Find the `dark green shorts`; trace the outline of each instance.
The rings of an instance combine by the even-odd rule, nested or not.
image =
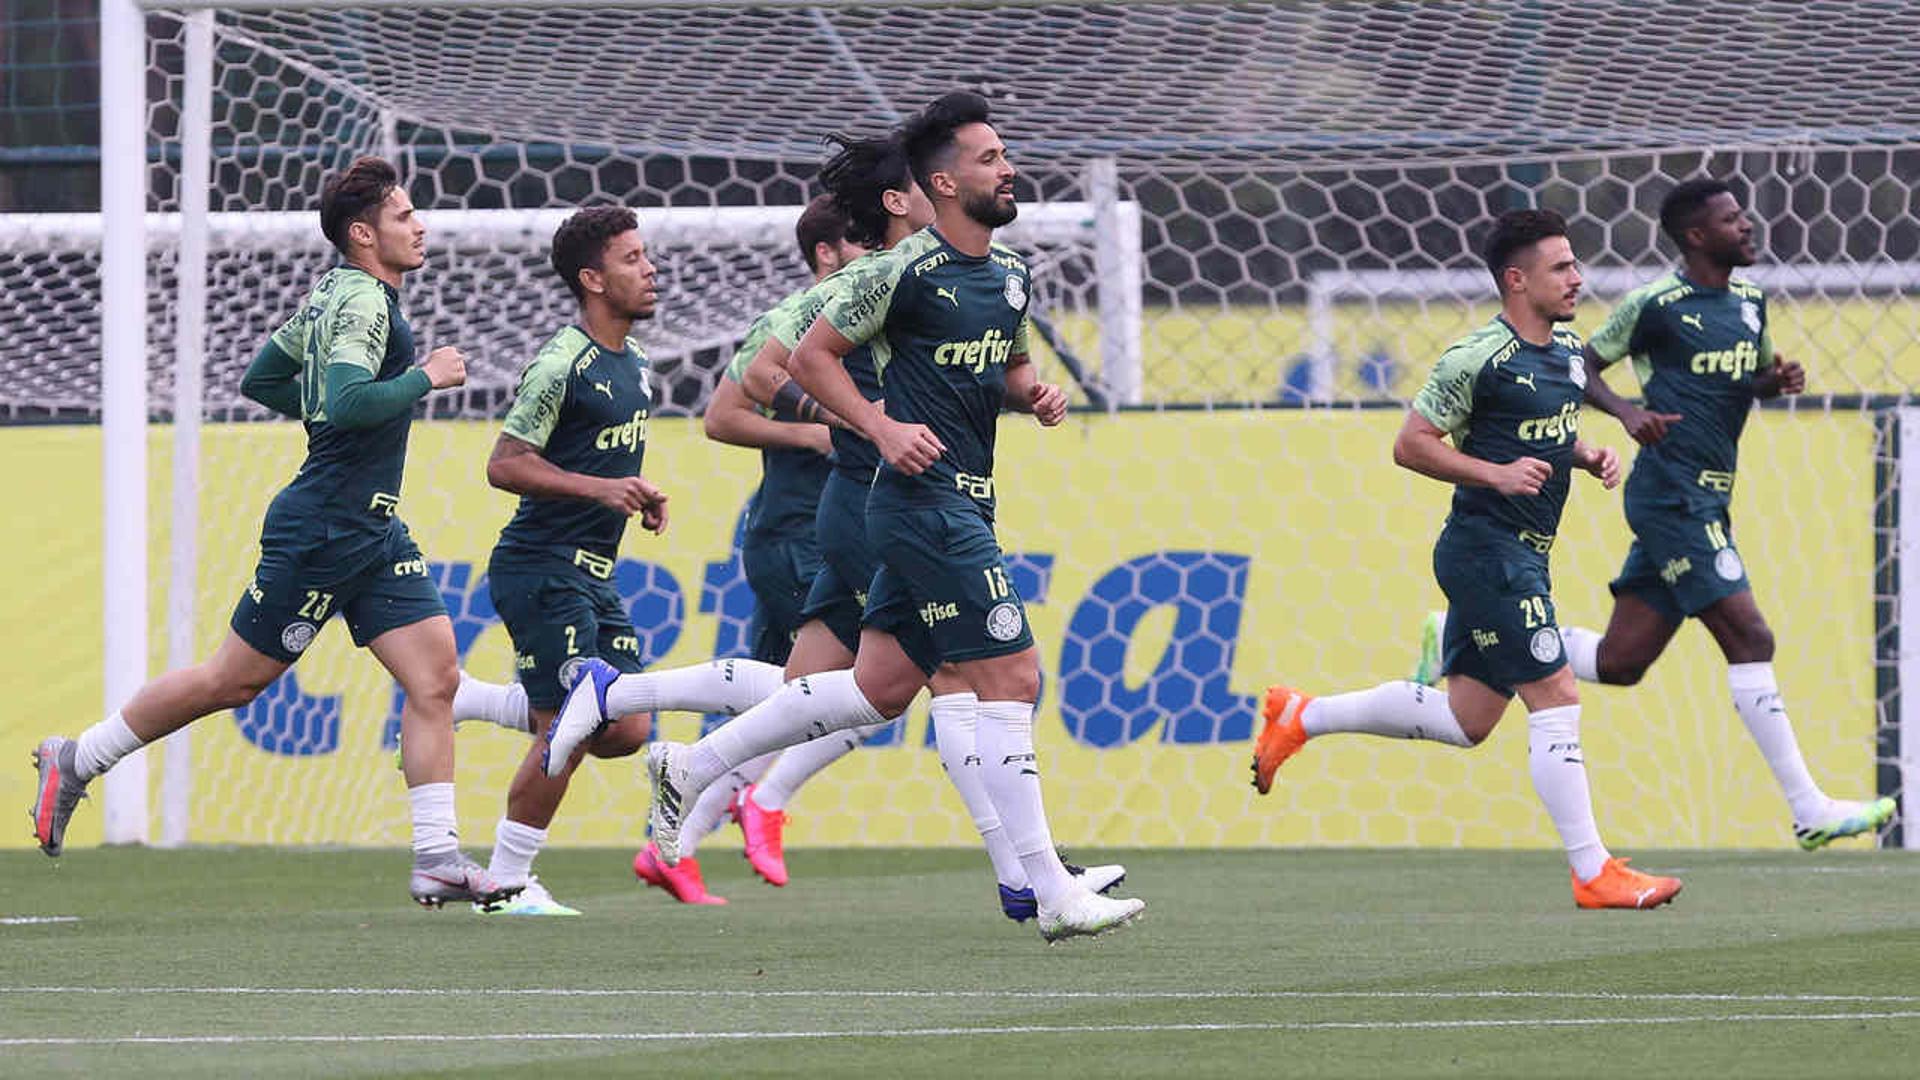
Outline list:
[[[1614,596],[1631,595],[1641,598],[1670,621],[1678,623],[1705,610],[1721,600],[1751,589],[1744,563],[1733,544],[1729,516],[1723,508],[1689,508],[1682,505],[1644,505],[1628,499],[1625,512],[1635,537],[1618,577],[1609,585]]]
[[[1443,645],[1443,673],[1473,677],[1501,694],[1510,696],[1516,687],[1550,677],[1566,664],[1552,598],[1547,556],[1528,549],[1517,541],[1502,541],[1474,535],[1450,524],[1437,542],[1432,560],[1435,576],[1448,600]]]
[[[593,577],[583,569],[560,563],[533,563],[496,557],[489,567],[488,584],[494,607],[507,629],[514,646],[517,673],[532,707],[544,710],[558,709],[585,659],[595,656],[623,672],[641,671],[638,637],[626,608],[611,581]]]
[[[323,572],[314,566],[311,552],[304,549],[290,550],[278,543],[263,544],[260,560],[230,619],[231,629],[254,650],[288,664],[298,660],[333,613],[342,613],[356,646],[364,647],[386,632],[447,613],[439,590],[429,576],[426,563],[403,523],[394,518],[379,557],[343,579],[333,567]]]
[[[1006,570],[1003,556],[989,523],[972,510],[927,509],[870,513],[867,519],[868,541],[880,554],[882,566],[870,585],[864,625],[894,634],[910,658],[930,676],[940,663],[983,659],[1025,651],[1034,644],[1021,599]]]
[[[785,667],[793,642],[805,620],[802,613],[811,585],[821,566],[820,552],[812,535],[784,540],[750,534],[742,542],[742,564],[757,604],[748,634],[755,660]]]
[[[816,516],[816,534],[822,562],[811,584],[801,612],[803,622],[820,619],[849,651],[857,651],[869,586],[880,564],[867,539],[866,504],[871,485],[837,468],[824,487]]]

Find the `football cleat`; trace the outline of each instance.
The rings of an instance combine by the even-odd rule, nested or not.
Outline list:
[[[1137,898],[1114,899],[1081,890],[1060,910],[1039,909],[1038,915],[1040,935],[1050,943],[1074,936],[1094,936],[1117,928],[1137,918],[1144,910],[1145,902]]]
[[[1427,614],[1422,623],[1419,658],[1408,680],[1420,685],[1438,686],[1443,678],[1442,664],[1443,658],[1442,646],[1446,612],[1432,611]]]
[[[707,891],[696,858],[690,857],[680,860],[676,865],[668,866],[659,856],[656,846],[652,843],[634,855],[633,866],[634,875],[652,887],[660,887],[679,902],[699,906],[724,906],[728,901]]]
[[[1276,685],[1267,688],[1262,712],[1264,723],[1256,742],[1252,761],[1253,785],[1259,794],[1267,794],[1271,789],[1274,776],[1278,769],[1305,744],[1308,737],[1301,720],[1303,709],[1313,700],[1310,696],[1288,687]]]
[[[1610,858],[1592,880],[1584,882],[1570,873],[1574,898],[1577,906],[1584,909],[1650,909],[1670,902],[1682,889],[1682,882],[1676,878],[1650,875],[1631,869],[1627,858]]]
[[[30,755],[38,773],[35,799],[29,810],[35,836],[42,851],[50,857],[58,857],[64,849],[64,835],[79,800],[86,797],[87,782],[77,778],[75,763],[77,744],[72,740],[57,736],[46,738]]]
[[[998,887],[1000,903],[1004,916],[1016,922],[1023,922],[1036,917],[1038,913],[1036,896],[1030,886],[1014,889],[1001,883]]]
[[[557,902],[536,876],[530,876],[522,892],[505,903],[490,908],[477,903],[472,906],[475,913],[521,916],[578,916],[582,914],[579,910]]]
[[[1793,832],[1800,847],[1807,851],[1813,851],[1835,840],[1878,830],[1893,818],[1897,805],[1892,798],[1882,797],[1870,803],[1844,800],[1831,800],[1829,806],[1832,816],[1819,824],[1794,823]]]
[[[785,812],[762,808],[751,799],[756,785],[748,785],[741,790],[731,808],[732,815],[745,837],[743,854],[754,871],[770,885],[783,886],[789,881],[789,875],[784,862],[782,837],[784,825],[790,820]]]
[[[647,771],[652,784],[652,796],[649,812],[649,829],[653,847],[664,865],[671,867],[679,861],[679,834],[686,802],[674,776],[676,751],[682,748],[681,744],[666,742],[652,742],[647,749]]]
[[[490,909],[519,894],[525,888],[524,884],[503,885],[495,880],[487,870],[461,852],[457,850],[424,863],[417,858],[410,877],[409,892],[413,899],[424,907],[439,908],[448,901],[469,901],[481,907]]]
[[[560,776],[576,750],[604,730],[614,719],[608,712],[606,697],[607,689],[620,673],[611,665],[597,658],[588,658],[580,667],[580,672],[549,729],[541,763],[549,778]]]

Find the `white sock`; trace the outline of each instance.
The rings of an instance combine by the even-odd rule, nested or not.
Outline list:
[[[1460,747],[1473,746],[1453,715],[1445,692],[1405,680],[1381,684],[1372,689],[1314,698],[1301,713],[1301,722],[1309,737],[1337,732],[1362,733],[1394,738],[1423,739]]]
[[[1769,661],[1728,665],[1728,681],[1735,708],[1765,758],[1797,821],[1808,823],[1820,822],[1827,815],[1828,799],[1811,776],[1805,763],[1779,692],[1773,667]]]
[[[496,825],[496,838],[489,866],[490,875],[503,885],[524,884],[531,875],[531,865],[547,838],[547,830],[517,822],[503,816]]]
[[[761,755],[799,744],[836,731],[885,721],[858,689],[851,669],[800,677],[702,738],[681,756],[683,790],[701,791],[730,770]]]
[[[1534,711],[1528,718],[1530,772],[1536,793],[1545,806],[1561,838],[1572,870],[1584,883],[1598,874],[1610,856],[1602,843],[1594,819],[1579,730],[1580,705],[1576,704]]]
[[[458,850],[458,838],[454,804],[455,786],[451,781],[418,785],[409,789],[412,821],[412,848],[416,856],[444,854]]]
[[[618,716],[664,711],[712,712],[738,716],[779,690],[785,680],[782,667],[748,659],[722,659],[684,668],[620,675],[607,687],[606,699],[609,713]]]
[[[937,696],[930,701],[930,715],[938,753],[947,776],[961,798],[987,850],[999,884],[1015,890],[1028,887],[1026,872],[1006,835],[987,787],[981,760],[977,752],[977,697],[971,691]]]
[[[1598,683],[1597,654],[1603,635],[1591,630],[1575,627],[1561,627],[1560,633],[1566,659],[1577,680]]]
[[[1017,701],[995,701],[977,703],[976,751],[981,760],[985,784],[1010,845],[1019,859],[1040,906],[1058,910],[1080,887],[1062,865],[1055,848],[1044,808],[1032,732],[1034,705]]]
[[[110,716],[88,728],[76,740],[75,773],[80,780],[89,780],[105,772],[121,759],[144,745],[141,739],[130,730],[119,711],[115,711]]]
[[[781,753],[777,761],[756,786],[751,796],[756,805],[770,811],[780,811],[797,791],[815,775],[859,747],[864,739],[884,727],[884,723],[838,731],[793,747]]]
[[[696,855],[700,841],[717,829],[737,794],[744,788],[757,782],[780,755],[776,752],[760,756],[727,773],[703,790],[681,826],[680,851],[683,859]]]
[[[524,686],[517,682],[502,685],[479,680],[462,669],[453,703],[453,715],[456,724],[470,720],[482,720],[509,730],[530,732],[530,723],[528,701]]]

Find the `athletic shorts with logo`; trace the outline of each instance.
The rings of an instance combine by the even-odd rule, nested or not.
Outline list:
[[[1618,577],[1609,584],[1614,596],[1633,595],[1645,601],[1668,620],[1677,623],[1751,587],[1743,561],[1733,543],[1729,516],[1723,507],[1690,507],[1677,503],[1641,503],[1628,498],[1624,508],[1635,537]]]
[[[961,662],[1017,653],[1034,646],[1022,602],[1007,573],[1004,558],[987,518],[965,507],[874,511],[867,515],[868,544],[880,554],[881,566],[871,582],[864,624],[893,634],[920,669],[930,675],[943,662]]]
[[[263,539],[260,560],[230,619],[231,629],[258,652],[290,665],[299,659],[334,613],[342,614],[356,646],[365,647],[386,632],[447,613],[439,591],[428,575],[426,563],[403,522],[393,517],[374,557],[346,571],[328,557],[325,544],[298,544],[279,539]]]
[[[755,612],[749,628],[749,643],[755,660],[784,667],[791,653],[794,640],[805,621],[803,610],[822,563],[819,548],[813,536],[776,538],[749,534],[742,541],[742,564],[756,601]]]
[[[1547,555],[1496,530],[1450,520],[1435,546],[1433,564],[1435,576],[1448,601],[1444,634],[1442,667],[1444,674],[1469,676],[1504,695],[1511,695],[1515,687],[1550,677],[1566,664],[1556,621]]]
[[[801,610],[801,623],[819,618],[848,650],[856,652],[870,585],[881,561],[868,541],[866,507],[871,485],[851,473],[836,468],[823,489],[816,515],[816,534],[821,560]]]
[[[642,670],[638,638],[629,614],[612,581],[556,559],[496,554],[488,567],[489,590],[495,610],[506,627],[513,644],[517,674],[532,708],[557,710],[587,658],[597,657],[623,673]]]

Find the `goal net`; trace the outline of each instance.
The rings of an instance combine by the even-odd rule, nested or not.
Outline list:
[[[266,501],[299,462],[301,434],[237,399],[238,370],[329,259],[311,222],[321,177],[362,152],[393,158],[429,223],[430,260],[403,296],[423,346],[456,342],[470,355],[468,389],[436,398],[414,438],[402,508],[448,597],[466,666],[482,678],[510,678],[511,653],[485,594],[485,556],[511,504],[484,484],[483,462],[519,367],[570,312],[544,243],[568,208],[599,200],[636,206],[664,279],[661,317],[641,332],[668,399],[651,431],[647,470],[674,496],[670,534],[629,539],[619,575],[651,662],[676,665],[739,649],[750,600],[731,543],[758,457],[703,441],[695,415],[750,317],[806,279],[790,237],[829,132],[874,132],[956,86],[988,93],[1021,178],[1022,218],[1006,239],[1034,254],[1045,371],[1090,407],[1056,432],[1002,422],[1002,537],[1032,612],[1046,684],[1038,731],[1056,836],[1071,844],[1552,845],[1512,732],[1472,752],[1357,739],[1312,748],[1265,800],[1244,785],[1260,687],[1280,679],[1316,691],[1368,686],[1409,669],[1421,616],[1441,599],[1426,566],[1448,491],[1391,466],[1387,449],[1405,402],[1442,348],[1495,311],[1474,249],[1491,216],[1514,205],[1547,205],[1567,215],[1592,285],[1575,327],[1590,333],[1613,300],[1672,261],[1655,211],[1674,183],[1703,173],[1733,179],[1760,228],[1776,343],[1810,369],[1810,393],[1749,425],[1734,531],[1780,645],[1780,680],[1815,776],[1837,796],[1898,789],[1901,647],[1899,407],[1920,374],[1919,106],[1903,44],[1920,31],[1920,10],[1778,0],[1634,3],[939,4],[301,4],[241,1],[146,12],[149,412],[168,422],[180,374],[199,373],[199,489],[183,501],[165,492],[170,442],[154,438],[151,549],[184,527],[199,539],[192,565],[155,576],[154,611],[203,653],[222,635]],[[403,843],[407,809],[387,751],[398,703],[392,683],[336,629],[254,707],[195,726],[192,773],[171,787],[181,837],[212,842]],[[1614,846],[1772,846],[1788,841],[1786,810],[1726,699],[1723,665],[1705,634],[1689,628],[1641,687],[1587,693],[1587,745],[1600,820]],[[35,359],[0,388],[0,410],[13,421],[93,418],[99,397],[97,218],[0,222],[8,338]],[[945,784],[920,710],[804,790],[794,805],[793,844],[969,844],[973,831]],[[1616,495],[1579,486],[1554,558],[1561,621],[1598,627],[1628,539]],[[555,843],[637,843],[644,825],[646,785],[629,762],[586,766],[554,829]],[[498,814],[521,740],[470,725],[460,733],[460,812],[471,840]],[[74,623],[48,633],[70,653],[95,639],[99,610],[54,597],[57,579],[24,591]],[[86,717],[95,702],[66,682],[28,701],[41,716]],[[205,237],[205,287],[175,270],[184,236]],[[44,457],[51,478],[95,461],[78,437]],[[204,317],[202,355],[174,344],[182,310]],[[194,32],[207,33],[204,110],[195,105]],[[1616,423],[1589,413],[1583,433],[1628,450]],[[210,204],[202,214],[186,166],[205,153]],[[698,718],[666,717],[668,736],[693,735]]]

